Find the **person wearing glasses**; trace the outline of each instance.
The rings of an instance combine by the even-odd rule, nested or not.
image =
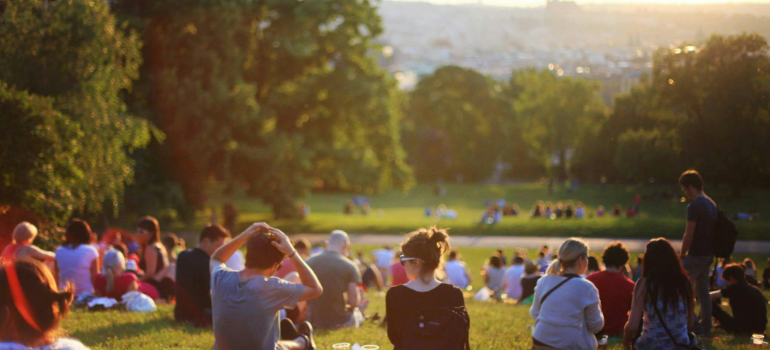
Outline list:
[[[422,228],[409,234],[401,246],[402,253],[400,260],[406,270],[409,281],[405,284],[393,287],[386,294],[386,315],[388,336],[393,345],[395,350],[403,348],[403,336],[406,323],[414,314],[427,307],[465,307],[462,291],[451,284],[443,283],[437,279],[436,272],[441,264],[443,256],[449,248],[448,237],[446,230],[432,227],[427,229]]]
[[[160,231],[158,221],[154,217],[146,216],[141,219],[137,224],[137,238],[141,246],[139,268],[144,271],[144,275],[141,277],[140,281],[151,285],[158,290],[162,299],[168,299],[173,297],[175,292],[175,284],[171,278],[163,278],[162,276],[169,275],[163,271],[169,265],[168,254],[165,247],[160,240]]]
[[[316,274],[324,290],[323,296],[308,302],[308,309],[307,318],[315,328],[344,328],[360,326],[362,320],[356,318],[353,311],[357,308],[364,309],[368,303],[359,289],[362,279],[357,265],[347,258],[349,252],[350,242],[348,235],[344,231],[336,230],[331,233],[328,242],[328,248],[323,252],[308,259],[307,263]]]

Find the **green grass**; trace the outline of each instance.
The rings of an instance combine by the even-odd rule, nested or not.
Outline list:
[[[164,305],[159,307],[158,313],[140,314],[116,311],[98,312],[76,311],[70,314],[63,324],[64,329],[73,337],[96,349],[164,349],[173,348],[196,349],[211,349],[214,340],[212,332],[178,324],[173,321],[173,306]],[[498,303],[481,303],[465,299],[471,319],[471,345],[473,349],[529,349],[531,345],[531,334],[526,328],[534,324],[529,315],[529,306]],[[381,349],[392,349],[385,329],[368,321],[362,328],[330,331],[321,330],[316,332],[316,340],[320,349],[330,349],[332,344],[339,342],[345,342],[380,345]],[[474,274],[474,291],[484,285],[478,273],[486,260],[493,250],[481,248],[462,248],[462,254]],[[705,344],[712,350],[731,349],[752,349],[747,337],[737,339],[717,330],[717,340]],[[385,314],[385,294],[370,290],[369,297],[371,301],[367,314]],[[611,339],[610,349],[623,349],[618,339]],[[377,247],[362,246],[353,248],[369,252]],[[761,261],[762,256],[750,255],[752,259]],[[510,247],[507,254],[511,256],[514,247]],[[742,259],[747,256],[735,256]]]
[[[338,228],[353,233],[406,233],[423,226],[436,225],[452,228],[451,234],[462,235],[554,236],[615,237],[658,237],[681,238],[684,228],[686,204],[677,199],[665,201],[652,199],[652,194],[666,190],[680,194],[676,185],[610,185],[602,194],[598,185],[584,184],[577,193],[568,193],[558,186],[554,195],[548,195],[546,187],[538,182],[506,185],[446,185],[447,195],[442,197],[433,195],[431,186],[421,184],[407,193],[395,192],[370,195],[373,210],[370,215],[342,215],[342,207],[354,194],[348,193],[317,193],[304,200],[313,210],[306,220],[273,220],[269,208],[257,199],[237,195],[225,199],[221,194],[212,194],[209,208],[199,213],[195,222],[187,226],[172,227],[177,231],[197,232],[210,218],[212,209],[216,209],[221,217],[221,202],[230,201],[240,210],[239,228],[244,228],[251,222],[266,221],[289,232],[324,233]],[[591,214],[599,204],[609,209],[616,204],[629,205],[637,192],[643,196],[640,217],[632,219],[610,217],[563,220],[530,219],[528,213],[536,200],[584,202]],[[727,189],[706,189],[726,213],[754,210],[770,214],[770,201],[764,200],[770,191],[745,191],[742,198],[732,200]],[[507,217],[500,223],[492,226],[477,224],[485,209],[485,201],[505,198],[510,203],[517,203],[525,214],[515,218]],[[770,240],[770,220],[751,222],[738,222],[739,238]],[[424,215],[425,207],[443,204],[459,213],[459,219],[438,221]]]

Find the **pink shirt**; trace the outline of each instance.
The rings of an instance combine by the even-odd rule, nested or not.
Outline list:
[[[394,286],[401,285],[409,282],[409,280],[404,267],[400,262],[396,262],[391,265],[392,282],[391,285]]]
[[[290,258],[286,258],[282,261],[281,265],[282,264],[281,268],[275,273],[275,276],[283,279],[285,276],[293,272],[296,272],[296,268],[294,266]]]

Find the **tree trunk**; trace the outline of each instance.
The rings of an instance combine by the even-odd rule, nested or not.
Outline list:
[[[559,152],[559,166],[557,170],[557,177],[560,181],[564,181],[568,179],[569,177],[569,173],[567,163],[566,154],[566,150],[564,149],[560,149]]]

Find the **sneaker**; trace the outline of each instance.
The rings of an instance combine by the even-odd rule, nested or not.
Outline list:
[[[280,340],[293,340],[298,338],[302,336],[293,323],[290,319],[286,318],[280,321]]]
[[[317,350],[316,345],[313,338],[313,329],[312,325],[308,322],[304,322],[299,325],[298,330],[300,334],[304,336],[307,343],[306,349],[311,350]]]

